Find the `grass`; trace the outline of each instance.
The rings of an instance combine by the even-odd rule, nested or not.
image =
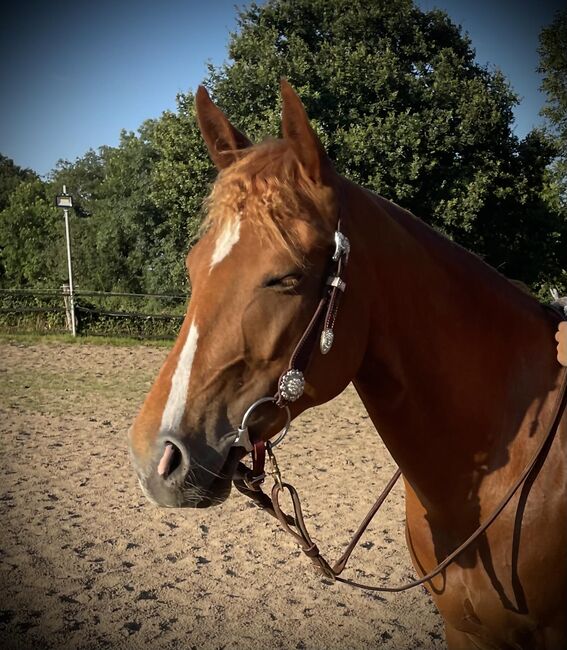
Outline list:
[[[122,337],[90,336],[80,336],[74,337],[70,334],[64,334],[4,333],[0,332],[0,343],[10,343],[12,342],[27,345],[48,344],[67,344],[80,345],[84,344],[95,345],[106,345],[122,347],[131,346],[140,346],[169,348],[173,346],[174,341],[169,339],[141,339]]]
[[[154,379],[161,356],[167,355],[167,351],[150,353],[151,363],[143,362],[151,351],[146,342],[147,354],[142,348],[139,341],[132,339],[104,339],[93,337],[95,345],[107,345],[106,349],[88,350],[81,354],[80,345],[91,342],[87,337],[76,340],[69,336],[0,335],[0,345],[5,344],[0,354],[0,412],[65,414],[71,410],[84,414],[96,410],[98,402],[113,412],[126,402],[138,403],[149,390]],[[122,358],[141,360],[125,366],[114,360]],[[138,351],[123,346],[137,346]],[[11,343],[18,346],[8,347]]]
[[[82,369],[74,370],[66,369],[64,373],[39,368],[36,373],[30,373],[28,368],[22,370],[11,368],[9,374],[0,384],[0,401],[5,409],[16,409],[22,412],[43,412],[47,410],[53,413],[65,413],[72,409],[90,409],[97,401],[102,401],[111,408],[116,408],[126,399],[137,401],[148,391],[155,372],[135,372],[112,374],[102,377],[96,377]]]

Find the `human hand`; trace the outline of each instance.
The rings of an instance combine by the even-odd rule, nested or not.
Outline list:
[[[557,333],[555,334],[555,338],[558,342],[557,349],[557,358],[560,364],[567,366],[567,321],[562,321],[559,325]]]

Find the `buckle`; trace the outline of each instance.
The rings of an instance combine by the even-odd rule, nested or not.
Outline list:
[[[329,276],[329,277],[326,284],[329,286],[335,287],[344,292],[346,288],[346,282],[345,282],[338,276]]]
[[[339,231],[335,231],[334,235],[335,245],[335,250],[331,259],[336,262],[344,255],[348,261],[350,250],[350,243],[347,237],[343,233]]]

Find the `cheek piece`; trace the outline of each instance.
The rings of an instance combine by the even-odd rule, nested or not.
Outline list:
[[[276,395],[259,398],[245,411],[241,424],[234,433],[235,438],[232,446],[243,448],[252,455],[252,471],[240,462],[237,471],[237,477],[251,490],[265,479],[266,452],[271,453],[272,448],[281,442],[289,429],[291,418],[288,404],[296,401],[303,395],[305,384],[305,373],[308,367],[319,339],[319,349],[322,355],[328,354],[332,347],[334,339],[334,328],[341,297],[346,288],[346,283],[342,277],[350,254],[350,242],[341,230],[341,222],[339,218],[334,238],[335,247],[326,272],[328,275],[323,292],[313,316],[292,353],[287,369],[279,376]],[[280,431],[275,440],[269,441],[251,439],[247,423],[253,411],[259,406],[270,402],[285,410],[287,418],[284,428]]]

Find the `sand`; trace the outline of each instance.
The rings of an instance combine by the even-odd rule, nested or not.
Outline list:
[[[125,434],[167,351],[162,348],[50,344],[27,345],[0,343],[0,522],[0,648],[91,648],[284,649],[444,648],[441,619],[423,587],[401,594],[382,595],[357,590],[323,579],[274,520],[235,491],[222,506],[205,510],[171,510],[155,508],[143,497],[128,460]],[[294,484],[301,493],[308,527],[325,556],[336,559],[395,467],[351,386],[334,401],[297,419],[277,455],[284,478]],[[403,491],[399,485],[351,558],[348,575],[362,581],[397,583],[411,579],[413,572],[405,545]]]

